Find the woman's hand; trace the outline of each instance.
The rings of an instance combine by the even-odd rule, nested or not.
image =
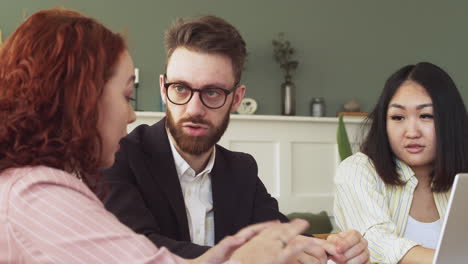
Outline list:
[[[303,220],[296,219],[288,223],[281,224],[277,223],[267,227],[237,250],[234,253],[231,258],[232,260],[236,260],[244,264],[252,263],[253,264],[276,264],[287,263],[293,260],[309,246],[308,243],[301,240],[295,240],[294,238],[301,233],[308,227],[308,223]]]
[[[257,235],[262,231],[268,228],[276,225],[280,225],[279,221],[270,221],[249,226],[242,229],[236,234],[232,236],[228,236],[221,241],[198,258],[188,261],[191,263],[215,264],[219,264],[226,261],[230,258],[234,251],[243,245],[252,238]]]
[[[369,253],[367,240],[363,238],[359,232],[355,230],[350,230],[339,233],[330,235],[326,240],[336,246],[337,255],[332,254],[332,260],[337,263],[354,264],[366,264],[370,263],[370,253]]]

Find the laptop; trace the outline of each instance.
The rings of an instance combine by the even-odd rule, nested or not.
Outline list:
[[[457,174],[455,178],[448,205],[448,210],[445,216],[434,258],[433,264],[443,264],[447,263],[454,264],[464,264],[468,263],[468,173],[461,174]]]

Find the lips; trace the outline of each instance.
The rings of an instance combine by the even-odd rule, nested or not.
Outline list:
[[[417,144],[411,143],[413,144],[409,144],[405,146],[405,149],[410,153],[415,154],[419,153],[423,151],[425,147],[424,145]]]
[[[208,126],[203,124],[195,123],[187,122],[189,123],[184,123],[182,126],[185,132],[191,136],[201,136],[205,135],[208,131]]]

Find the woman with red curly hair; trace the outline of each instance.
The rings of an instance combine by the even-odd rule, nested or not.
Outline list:
[[[111,166],[121,138],[126,135],[126,125],[135,120],[135,114],[130,104],[134,82],[133,63],[122,37],[112,32],[94,20],[73,11],[53,9],[37,12],[24,22],[9,38],[0,51],[0,263],[207,263],[236,262],[251,263],[283,263],[301,252],[308,245],[288,242],[308,225],[303,221],[297,221],[286,224],[266,223],[246,228],[235,235],[227,238],[195,260],[184,260],[172,254],[163,248],[157,249],[146,237],[134,233],[107,211],[92,191],[98,185],[98,169]]]

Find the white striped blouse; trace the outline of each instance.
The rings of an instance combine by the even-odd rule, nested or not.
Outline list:
[[[386,185],[378,175],[371,160],[364,153],[357,153],[342,162],[339,167],[335,178],[336,190],[334,205],[334,213],[337,224],[341,230],[356,229],[368,240],[372,263],[398,263],[408,250],[419,244],[404,237],[405,230],[413,197],[413,193],[418,183],[417,179],[410,167],[400,160],[396,159],[397,172],[406,184],[402,186],[394,186]],[[444,219],[450,193],[434,193],[435,203],[441,219]]]
[[[165,248],[157,249],[146,237],[136,234],[117,220],[111,213],[107,212],[96,196],[80,181],[71,175],[63,171],[42,166],[5,170],[0,176],[0,263],[159,263],[178,264],[187,262],[171,253]]]

